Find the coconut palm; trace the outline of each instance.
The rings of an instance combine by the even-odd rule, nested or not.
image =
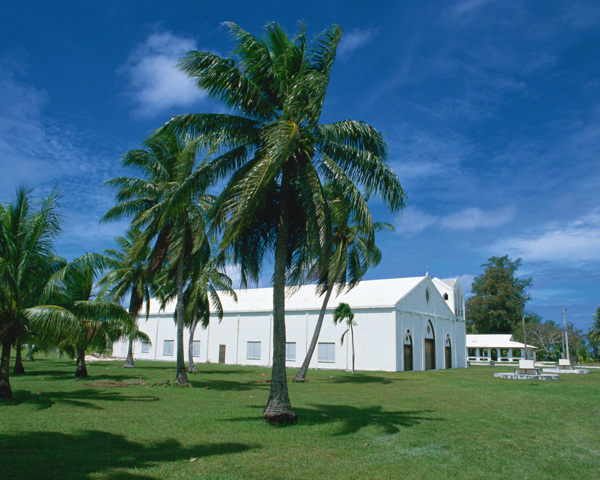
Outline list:
[[[55,344],[62,350],[73,354],[77,359],[76,378],[87,377],[87,371],[85,360],[86,351],[93,349],[102,351],[110,346],[113,341],[121,337],[134,335],[135,322],[120,304],[106,300],[102,295],[96,296],[94,290],[94,278],[105,265],[103,257],[91,254],[80,257],[67,265],[53,277],[50,283],[52,303],[27,309],[25,313],[33,328],[39,328],[42,344]]]
[[[362,122],[347,120],[326,125],[318,124],[342,29],[336,25],[319,34],[309,45],[304,29],[292,39],[276,24],[268,25],[263,38],[257,38],[231,22],[229,26],[236,43],[234,59],[222,58],[210,52],[191,52],[179,62],[179,68],[195,80],[197,86],[233,112],[221,114],[188,114],[175,117],[164,128],[170,131],[185,132],[209,144],[218,144],[220,149],[208,166],[204,181],[209,184],[229,175],[228,182],[214,207],[214,220],[222,226],[221,248],[232,250],[234,262],[240,266],[242,286],[257,280],[267,259],[273,262],[273,364],[270,396],[263,415],[269,423],[293,423],[297,419],[289,400],[285,367],[285,301],[286,285],[293,285],[293,270],[313,261],[315,251],[328,252],[331,235],[329,208],[322,189],[322,182],[335,180],[351,202],[354,213],[367,228],[372,222],[367,205],[358,188],[361,184],[381,198],[395,212],[404,205],[404,193],[396,175],[385,162],[387,151],[383,136],[374,128]]]
[[[9,364],[11,347],[17,343],[17,355],[19,355],[22,341],[30,332],[29,322],[23,311],[39,303],[49,278],[65,263],[54,254],[54,242],[61,230],[58,200],[59,196],[55,191],[47,197],[42,197],[37,208],[33,205],[26,190],[22,188],[17,191],[15,202],[0,205],[0,341],[2,345],[2,353],[0,369],[0,398],[11,398],[12,394],[9,378]]]
[[[136,324],[143,304],[146,308],[146,318],[149,314],[152,280],[149,275],[149,269],[151,248],[145,241],[139,228],[131,226],[125,237],[114,238],[121,250],[111,249],[104,250],[104,254],[110,258],[111,270],[100,280],[100,285],[107,289],[109,297],[114,301],[120,301],[129,294],[129,305],[128,312]],[[133,351],[134,337],[128,339],[128,351],[124,367],[134,368]]]
[[[357,285],[370,267],[378,265],[381,260],[381,252],[375,244],[375,231],[388,230],[395,230],[391,224],[383,222],[373,222],[369,231],[353,218],[349,203],[343,200],[343,193],[338,190],[336,183],[326,184],[324,191],[330,208],[333,227],[333,241],[331,245],[332,250],[328,256],[329,260],[328,268],[320,274],[318,291],[324,298],[309,347],[302,365],[293,380],[297,382],[306,382],[306,374],[317,344],[329,300],[336,285],[338,295],[344,290],[349,291]]]
[[[333,321],[336,325],[345,321],[347,328],[343,333],[341,337],[341,345],[343,345],[345,335],[350,331],[352,346],[352,373],[354,376],[355,368],[355,355],[354,332],[354,326],[357,326],[357,324],[354,320],[354,315],[349,305],[349,304],[341,302],[335,309],[333,313]]]
[[[597,348],[597,352],[594,352],[600,357],[600,308],[598,308],[596,312],[593,316],[594,321],[588,332],[588,336],[592,342],[596,344]]]
[[[222,259],[218,256],[211,256],[211,250],[207,243],[203,248],[199,249],[195,257],[190,263],[191,268],[187,277],[189,281],[186,290],[186,315],[189,319],[189,343],[188,347],[189,355],[188,372],[197,372],[193,359],[193,345],[196,326],[200,324],[205,328],[209,325],[211,305],[216,312],[217,318],[221,321],[224,313],[220,297],[223,293],[237,301],[237,296],[232,287],[232,280],[224,273],[219,270]]]
[[[206,240],[205,227],[205,214],[210,205],[211,197],[204,194],[204,190],[199,188],[202,179],[206,161],[196,164],[196,155],[199,145],[199,141],[191,141],[188,136],[165,131],[151,135],[144,143],[144,149],[131,150],[125,154],[123,164],[127,167],[132,167],[141,173],[142,178],[118,177],[106,183],[111,186],[118,188],[117,199],[119,203],[108,211],[102,220],[112,220],[130,216],[133,225],[143,230],[141,246],[155,240],[148,271],[151,277],[163,266],[175,283],[177,300],[176,308],[177,328],[177,370],[175,384],[183,386],[189,385],[185,368],[183,338],[184,324],[184,290],[185,282],[184,271],[186,259],[191,257]]]

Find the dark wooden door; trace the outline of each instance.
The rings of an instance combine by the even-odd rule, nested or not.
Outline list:
[[[219,348],[219,363],[221,364],[225,364],[226,349],[226,345],[220,345]]]
[[[447,369],[451,369],[452,367],[452,361],[451,348],[450,346],[446,346],[445,349],[445,368]]]
[[[407,371],[412,371],[413,369],[413,351],[412,344],[410,345],[404,345],[404,370]]]
[[[425,369],[428,370],[435,369],[435,339],[425,339]]]

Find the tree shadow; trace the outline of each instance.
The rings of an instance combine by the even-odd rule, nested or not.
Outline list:
[[[73,434],[67,434],[55,432],[28,432],[0,436],[0,450],[6,459],[2,466],[2,478],[37,480],[38,479],[82,480],[94,477],[99,473],[112,480],[143,480],[161,478],[149,475],[139,474],[139,470],[149,468],[164,462],[188,461],[192,458],[200,458],[218,455],[241,453],[262,446],[237,443],[214,443],[198,444],[191,447],[184,447],[176,439],[168,439],[152,443],[139,443],[129,440],[123,436],[101,431],[84,431]],[[136,473],[118,471],[121,469],[135,469]]]
[[[366,427],[373,425],[387,434],[399,433],[401,428],[409,428],[426,421],[443,421],[439,418],[428,415],[434,412],[430,410],[399,410],[391,411],[383,410],[381,406],[359,407],[340,405],[320,405],[313,405],[314,408],[292,408],[298,416],[298,425],[313,425],[336,424],[337,428],[331,435],[338,436],[353,434]],[[259,417],[242,417],[226,420],[245,422],[254,420],[259,421]],[[249,406],[249,408],[261,408],[263,407]]]
[[[342,405],[313,405],[314,409],[302,408],[293,408],[299,418],[299,424],[312,424],[335,423],[339,425],[333,435],[338,436],[356,433],[363,428],[373,425],[377,427],[387,434],[394,434],[399,432],[401,428],[406,428],[418,425],[424,421],[438,421],[442,419],[431,416],[432,410],[397,410],[391,411],[383,410],[381,406],[358,407]]]
[[[99,401],[122,402],[154,402],[156,397],[152,395],[137,396],[125,395],[117,391],[107,391],[89,388],[65,392],[61,391],[53,392],[33,392],[22,390],[13,392],[13,399],[8,399],[3,401],[2,405],[9,406],[16,406],[25,403],[31,405],[37,410],[46,410],[58,404],[70,405],[95,410],[104,410],[104,408],[95,402]]]
[[[212,375],[241,374],[246,375],[250,372],[247,370],[243,370],[239,369],[235,370],[224,369],[206,370],[202,370],[198,369],[198,364],[195,364],[198,371],[192,373],[188,372],[188,375]]]
[[[392,379],[380,376],[369,374],[356,373],[355,375],[348,374],[340,376],[336,376],[328,379],[322,380],[320,381],[325,381],[327,383],[343,383],[366,384],[371,384],[375,383],[384,384],[390,384],[395,383],[402,380],[396,379]]]
[[[267,388],[271,385],[267,383],[258,385],[254,383],[219,380],[193,380],[188,378],[190,385],[196,388],[206,388],[223,391],[247,391],[266,386]]]

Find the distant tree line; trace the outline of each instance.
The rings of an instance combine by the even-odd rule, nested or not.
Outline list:
[[[525,331],[528,345],[537,346],[536,357],[541,360],[555,361],[564,357],[566,351],[564,327],[552,320],[543,320],[538,314],[524,310],[531,297],[527,291],[532,285],[532,278],[521,279],[517,277],[516,273],[521,264],[521,259],[512,260],[507,256],[491,257],[482,266],[485,270],[473,280],[472,287],[472,295],[466,302],[466,324],[468,333],[483,334],[511,333],[516,341],[523,342],[523,319],[525,319]],[[600,357],[600,307],[593,317],[594,322],[587,334],[575,328],[571,322],[567,324],[567,334],[570,357],[576,361],[585,361]]]

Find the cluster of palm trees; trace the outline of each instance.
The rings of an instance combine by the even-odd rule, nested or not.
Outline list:
[[[9,364],[11,348],[16,347],[14,374],[25,373],[21,353],[24,344],[35,344],[37,350],[56,348],[77,358],[76,377],[86,376],[85,353],[91,349],[103,350],[115,340],[122,336],[135,334],[135,326],[122,306],[99,293],[94,287],[94,280],[106,266],[102,256],[91,254],[82,256],[69,263],[55,254],[54,243],[61,230],[61,217],[56,192],[35,202],[28,191],[22,188],[17,191],[15,200],[0,206],[0,340],[2,347],[0,370],[0,398],[12,398],[9,374]]]
[[[190,52],[177,64],[208,96],[221,103],[227,113],[196,113],[176,116],[148,137],[142,148],[125,153],[123,165],[138,172],[138,177],[118,177],[107,183],[117,189],[117,204],[104,216],[104,221],[126,218],[132,220],[128,239],[120,239],[121,252],[109,251],[101,258],[83,264],[111,266],[111,272],[101,281],[102,291],[112,301],[122,300],[130,292],[129,319],[136,320],[144,303],[147,309],[151,295],[163,303],[176,300],[177,346],[177,384],[188,385],[183,355],[183,328],[209,322],[211,307],[222,315],[219,292],[233,294],[231,280],[220,271],[228,261],[239,268],[242,288],[257,282],[267,266],[273,267],[273,365],[270,394],[263,416],[271,424],[288,424],[297,421],[289,400],[285,364],[285,295],[304,283],[317,282],[317,289],[325,298],[307,360],[295,380],[304,380],[328,302],[335,288],[339,292],[358,283],[368,268],[380,262],[381,254],[375,244],[375,231],[392,226],[373,221],[368,202],[374,196],[394,213],[404,206],[405,194],[396,175],[386,162],[387,148],[382,134],[364,122],[348,120],[327,124],[319,123],[338,44],[342,36],[341,27],[332,26],[308,41],[304,27],[292,38],[277,24],[269,24],[260,38],[231,23],[229,28],[235,43],[233,58],[224,58],[209,52]]]

